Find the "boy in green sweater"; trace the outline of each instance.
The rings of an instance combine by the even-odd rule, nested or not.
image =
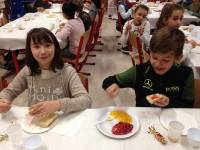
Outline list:
[[[183,48],[185,38],[184,34],[179,30],[174,28],[164,27],[154,33],[150,42],[150,61],[146,63],[134,66],[126,71],[113,76],[110,76],[103,81],[103,87],[110,96],[114,97],[118,95],[120,88],[125,88],[130,87],[135,89],[136,97],[136,106],[143,107],[192,107],[194,102],[194,78],[193,73],[191,68],[178,64],[178,61],[182,58]]]

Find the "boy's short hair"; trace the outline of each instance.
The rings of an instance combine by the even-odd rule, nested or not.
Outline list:
[[[161,53],[174,52],[175,55],[178,56],[182,55],[183,51],[183,48],[185,40],[185,36],[183,32],[176,28],[165,27],[158,30],[153,34],[153,35],[150,41],[150,51],[156,53]]]
[[[140,8],[146,10],[148,13],[149,11],[149,9],[146,5],[140,4],[139,5],[138,4],[134,10],[134,13],[137,12],[138,9]]]

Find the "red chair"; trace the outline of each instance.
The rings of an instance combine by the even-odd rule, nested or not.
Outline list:
[[[119,30],[122,34],[123,30],[122,19],[120,13],[118,12],[118,8],[117,10],[118,22],[119,26]]]
[[[86,48],[86,44],[87,45],[90,34],[91,28],[89,30],[84,33],[81,37],[79,42],[79,46],[77,47],[77,51],[76,58],[74,59],[69,59],[65,57],[63,57],[63,61],[73,65],[73,67],[78,71],[76,72],[80,72],[80,71],[82,68],[84,64],[86,64],[87,59],[89,52],[90,51],[85,50],[81,55],[81,50],[84,48]],[[91,75],[88,73],[83,73],[86,74]]]
[[[83,85],[87,91],[88,92],[89,92],[88,79],[88,78],[83,75],[85,74],[79,73],[78,74],[80,79]]]
[[[98,51],[102,51],[102,49],[94,49],[95,45],[98,44],[98,40],[100,32],[100,30],[102,23],[105,11],[104,7],[103,9],[102,7],[99,12],[96,16],[94,21],[93,22],[92,28],[91,33],[92,31],[90,38],[91,43],[89,49],[91,51],[93,50]],[[100,45],[103,45],[103,43],[99,42]]]
[[[128,44],[130,52],[130,54],[132,61],[133,65],[137,64],[141,64],[148,61],[149,59],[149,55],[146,51],[144,47],[146,46],[142,43],[142,42],[140,38],[141,37],[139,37],[133,32],[129,32],[129,37]],[[138,56],[133,55],[135,54],[133,53],[138,52]]]

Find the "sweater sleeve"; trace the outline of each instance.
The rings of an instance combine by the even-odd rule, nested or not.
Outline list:
[[[13,101],[14,99],[15,98],[27,88],[27,82],[26,77],[29,73],[29,70],[27,66],[24,67],[24,68],[20,70],[20,71],[13,80],[8,86],[8,87],[1,91],[0,94],[0,98],[5,99],[9,99],[7,100]]]
[[[123,27],[123,31],[121,36],[120,41],[122,45],[122,47],[124,47],[128,44],[127,43],[129,35],[129,33],[126,34],[125,31],[126,33],[126,29],[129,23],[131,23],[131,19],[130,21],[126,21],[126,22]]]
[[[180,61],[180,62],[184,62],[189,56],[192,49],[192,45],[189,43],[185,44],[184,43],[183,54],[183,55]]]
[[[61,40],[66,41],[69,36],[70,35],[72,30],[72,26],[70,22],[68,21],[65,25],[62,30],[56,33],[56,37],[60,39]]]
[[[192,70],[191,72],[186,80],[185,85],[183,89],[182,95],[174,100],[173,99],[171,100],[172,102],[173,107],[180,108],[192,108],[194,103],[194,77]]]
[[[141,37],[142,41],[144,42],[147,47],[149,47],[150,41],[150,25],[149,21],[146,21],[144,28],[144,31]]]
[[[132,67],[129,69],[123,72],[116,75],[116,78],[119,83],[121,83],[118,85],[122,88],[130,87],[134,87],[134,86],[136,82],[136,67],[134,67],[136,66]]]
[[[131,15],[132,13],[132,9],[130,9],[126,12],[125,8],[122,4],[118,6],[118,10],[121,16],[124,20],[128,19]]]
[[[116,84],[121,88],[132,87],[134,87],[134,85],[136,81],[136,69],[137,68],[133,67],[129,69],[124,72],[118,74],[114,76],[110,76],[105,79],[104,80],[102,85],[103,89],[106,89],[111,85],[115,83]]]
[[[67,67],[68,70],[65,72],[65,76],[69,79],[64,79],[65,82],[66,80],[65,87],[66,87],[65,90],[69,90],[69,92],[71,95],[70,99],[69,97],[68,97],[61,99],[60,98],[61,107],[61,111],[66,114],[72,112],[83,110],[91,107],[92,101],[90,97],[84,87],[75,69],[70,66],[71,67]]]

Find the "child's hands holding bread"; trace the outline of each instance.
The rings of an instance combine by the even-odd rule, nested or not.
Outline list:
[[[41,117],[55,112],[60,110],[61,109],[61,105],[59,101],[57,100],[53,101],[46,101],[40,102],[31,106],[29,109],[29,114],[35,117]]]
[[[153,94],[146,96],[147,101],[150,103],[160,107],[164,107],[168,105],[169,103],[169,98],[166,96],[162,94],[158,94],[157,92],[157,94]]]

